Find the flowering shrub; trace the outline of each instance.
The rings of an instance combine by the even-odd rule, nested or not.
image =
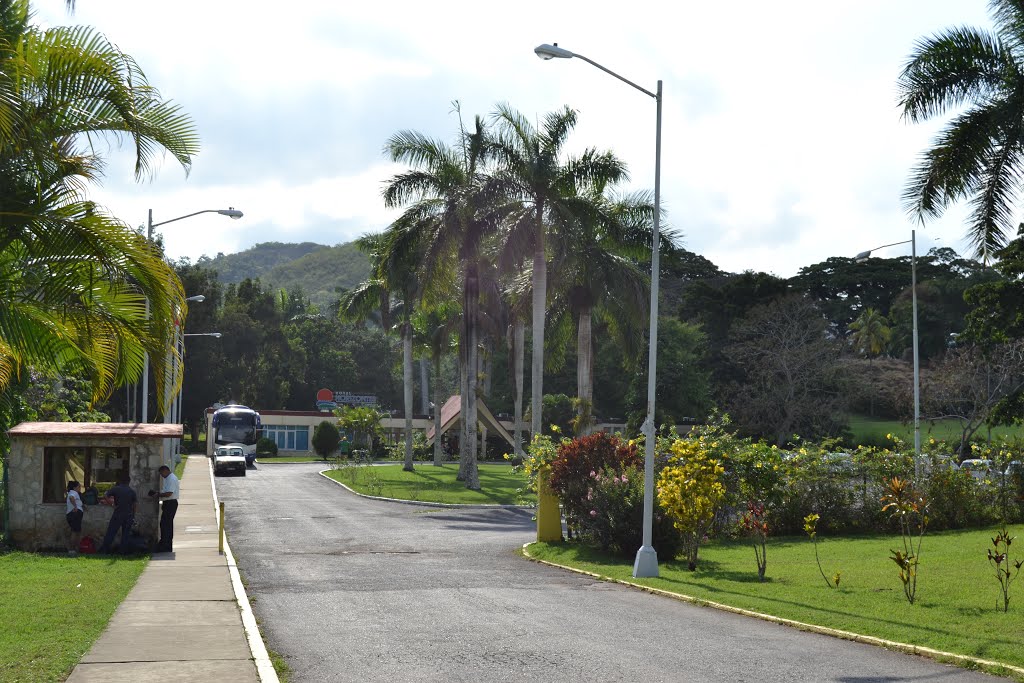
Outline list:
[[[533,438],[530,444],[526,449],[526,456],[521,463],[513,468],[514,471],[524,471],[528,478],[527,490],[537,492],[537,479],[539,474],[545,471],[550,472],[551,463],[556,459],[558,452],[558,447],[549,435],[537,434]],[[506,454],[505,459],[511,459],[510,455]]]
[[[726,493],[723,477],[726,472],[719,462],[710,456],[709,451],[717,447],[717,442],[706,443],[702,438],[677,440],[672,445],[672,457],[669,465],[662,470],[658,478],[657,499],[682,535],[690,571],[696,569],[699,546],[705,536]]]
[[[600,433],[571,440],[565,439],[558,445],[555,455],[549,462],[550,474],[549,483],[553,491],[558,495],[563,507],[567,523],[572,530],[582,530],[582,525],[592,509],[586,497],[592,488],[595,475],[609,472],[619,475],[628,467],[643,467],[643,457],[634,443],[622,441],[619,437]]]
[[[587,510],[580,522],[580,532],[583,537],[593,542],[604,551],[628,557],[633,555],[642,543],[643,500],[644,490],[644,471],[642,467],[629,466],[619,473],[609,466],[600,472],[594,471],[586,497]],[[652,528],[653,545],[661,558],[668,559],[674,558],[681,550],[681,537],[668,516],[656,504]]]

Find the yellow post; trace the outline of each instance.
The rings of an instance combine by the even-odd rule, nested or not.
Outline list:
[[[548,474],[547,470],[541,470],[538,475],[537,541],[542,542],[557,542],[562,540],[562,530],[560,510],[557,495],[553,492],[548,484]]]
[[[224,525],[225,511],[224,502],[220,501],[219,504],[219,553],[224,555]]]

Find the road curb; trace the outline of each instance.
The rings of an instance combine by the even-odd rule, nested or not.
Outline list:
[[[355,495],[367,499],[411,505],[443,508],[492,509],[510,509],[527,510],[535,508],[535,505],[489,504],[452,504],[424,501],[413,501],[405,499],[399,499],[363,494],[340,482],[326,475],[327,469],[319,472],[322,477]]]
[[[232,553],[225,534],[224,543],[224,549],[233,589],[241,614],[242,623],[253,660],[256,666],[259,679],[263,683],[279,683],[279,678],[271,661],[254,615],[252,611],[250,602],[241,579]],[[219,518],[219,501],[212,466],[208,461],[208,471],[211,481],[213,501],[215,515]]]
[[[644,585],[595,573],[533,557],[528,549],[534,542],[523,544],[521,551],[524,557],[533,562],[592,577],[604,581],[615,583],[676,600],[728,612],[790,627],[800,630],[876,646],[904,653],[922,656],[944,663],[950,662],[977,667],[988,667],[1011,673],[1024,680],[1024,668],[998,662],[875,637],[801,622],[728,605]]]

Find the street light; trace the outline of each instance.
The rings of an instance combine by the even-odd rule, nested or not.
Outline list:
[[[656,551],[653,547],[653,532],[654,455],[656,442],[655,409],[659,273],[660,191],[662,109],[662,81],[658,79],[656,92],[651,92],[588,58],[555,45],[542,44],[533,50],[543,61],[555,58],[579,58],[656,100],[655,203],[653,224],[649,345],[647,414],[642,428],[645,435],[645,466],[643,522],[643,539],[641,548],[637,551],[633,572],[634,577],[655,577],[659,575]]]
[[[883,245],[860,253],[855,256],[855,262],[864,263],[870,256],[872,252],[887,247],[911,243],[912,299],[912,328],[914,411],[914,435],[915,457],[914,463],[915,481],[919,480],[920,474],[921,445],[920,438],[920,387],[919,364],[918,323],[918,312],[916,292],[916,231],[912,230],[910,240]]]
[[[226,209],[208,209],[195,212],[167,220],[153,223],[152,209],[148,209],[147,232],[147,241],[152,242],[154,228],[205,213],[215,213],[229,217],[234,220],[242,218],[243,212],[232,207]],[[141,422],[148,423],[148,389],[149,359],[148,352],[144,352],[144,368],[142,382],[142,409]],[[146,317],[149,318],[149,301],[147,297],[145,304]],[[201,301],[206,297],[196,300]]]

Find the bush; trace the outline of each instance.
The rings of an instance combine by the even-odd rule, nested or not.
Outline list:
[[[594,475],[608,471],[619,474],[629,467],[643,467],[643,456],[633,443],[624,443],[616,436],[598,433],[588,436],[564,441],[557,447],[557,455],[550,464],[549,484],[561,500],[568,525],[572,529],[579,529],[585,517],[589,517],[590,509],[587,496],[592,486]]]
[[[337,451],[340,438],[340,433],[337,427],[333,422],[324,420],[315,427],[312,439],[312,444],[316,453],[326,460],[331,454]]]
[[[274,456],[278,455],[278,447],[275,441],[266,437],[262,437],[257,441],[256,450],[257,455],[261,454],[266,455]]]
[[[580,532],[584,538],[593,542],[604,551],[626,557],[632,556],[642,545],[642,535],[644,486],[643,481],[644,471],[642,466],[628,466],[619,473],[607,466],[603,471],[594,473],[586,498],[588,509],[581,522]],[[652,544],[662,559],[669,560],[678,555],[682,547],[682,537],[660,506],[656,504],[652,528]]]
[[[696,570],[699,547],[714,520],[719,507],[725,498],[726,490],[723,480],[725,472],[719,461],[714,459],[702,439],[678,439],[672,445],[672,458],[668,466],[661,471],[657,480],[657,495],[658,501],[681,533],[690,571]],[[716,448],[717,444],[712,442],[710,449]]]

